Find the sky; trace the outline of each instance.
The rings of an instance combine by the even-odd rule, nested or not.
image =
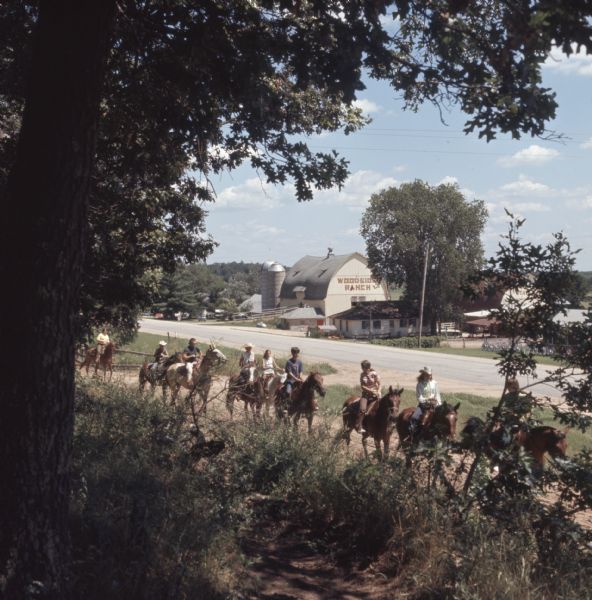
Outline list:
[[[542,82],[557,93],[558,107],[556,119],[547,126],[567,137],[561,142],[526,137],[518,141],[504,135],[490,142],[461,133],[466,116],[454,107],[443,113],[444,125],[437,108],[426,104],[416,113],[402,110],[402,103],[387,83],[366,81],[367,89],[359,93],[357,103],[373,121],[363,129],[348,136],[338,133],[307,138],[311,149],[327,151],[334,148],[349,161],[350,174],[343,188],[316,192],[312,202],[298,203],[291,186],[274,186],[267,184],[248,165],[212,179],[218,200],[207,206],[206,230],[219,244],[207,262],[245,261],[254,263],[273,259],[289,267],[304,255],[324,256],[330,246],[336,254],[365,252],[365,243],[359,232],[360,221],[371,194],[418,178],[432,185],[449,182],[457,184],[468,200],[479,199],[486,203],[490,215],[482,237],[486,257],[492,256],[507,228],[505,208],[526,219],[522,230],[525,238],[536,243],[551,241],[553,232],[563,231],[574,249],[580,248],[575,267],[583,272],[592,270],[592,72],[592,55],[577,54],[568,58],[556,50],[544,65]]]

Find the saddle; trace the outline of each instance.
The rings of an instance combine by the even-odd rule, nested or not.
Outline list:
[[[359,414],[361,397],[357,397],[347,406],[343,408],[342,414],[351,414],[355,415]],[[379,397],[373,396],[374,397],[368,398],[367,413]]]

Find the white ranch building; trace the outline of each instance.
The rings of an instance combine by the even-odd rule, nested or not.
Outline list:
[[[280,290],[279,305],[283,307],[312,307],[323,317],[331,321],[333,316],[351,308],[353,302],[386,300],[388,296],[385,284],[374,279],[364,256],[358,253],[335,255],[330,251],[325,257],[305,256],[297,262],[287,271]]]
[[[419,327],[419,317],[401,312],[398,301],[378,301],[376,302],[361,302],[347,310],[332,316],[332,321],[340,335],[349,338],[367,338],[371,337],[378,338],[396,337],[417,335]],[[430,325],[424,323],[422,334],[430,334]]]

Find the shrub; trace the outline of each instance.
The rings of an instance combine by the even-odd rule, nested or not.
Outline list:
[[[418,336],[405,336],[405,337],[382,339],[374,339],[369,343],[380,345],[402,348],[418,348]],[[441,338],[437,336],[422,336],[421,341],[421,348],[428,348],[439,347],[441,342]]]

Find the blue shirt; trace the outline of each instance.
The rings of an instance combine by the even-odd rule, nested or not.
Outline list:
[[[296,359],[290,358],[287,362],[285,367],[285,371],[288,376],[288,380],[299,379],[303,371],[303,364],[300,359]]]

